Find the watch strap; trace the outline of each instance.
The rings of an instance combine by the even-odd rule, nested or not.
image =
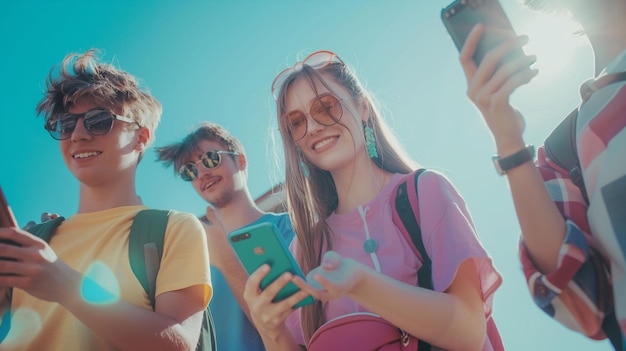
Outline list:
[[[504,175],[508,171],[525,163],[534,160],[535,150],[533,145],[527,145],[526,147],[515,153],[509,156],[505,157],[501,157],[497,155],[492,157],[493,162],[497,172],[501,175]]]

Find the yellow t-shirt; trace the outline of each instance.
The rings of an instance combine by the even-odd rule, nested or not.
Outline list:
[[[106,288],[112,294],[105,296],[83,289],[83,298],[95,304],[106,304],[119,299],[152,311],[147,294],[133,273],[129,263],[128,238],[132,222],[137,212],[147,207],[141,206],[127,206],[91,213],[77,214],[66,220],[60,225],[49,244],[61,260],[74,269]],[[13,316],[11,332],[0,346],[0,350],[116,350],[112,346],[95,334],[61,305],[37,299],[18,289],[14,289],[12,306]],[[212,294],[209,259],[205,234],[201,224],[193,214],[172,211],[169,217],[164,242],[164,247],[157,280],[156,295],[197,285],[205,285],[205,308],[210,301]]]

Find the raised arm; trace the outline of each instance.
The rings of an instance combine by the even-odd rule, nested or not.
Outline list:
[[[523,139],[524,123],[522,115],[509,104],[510,96],[519,87],[527,83],[537,74],[537,70],[530,68],[535,60],[535,56],[521,56],[510,62],[499,65],[500,60],[509,52],[521,47],[528,40],[524,37],[511,39],[489,52],[478,68],[472,59],[472,56],[483,30],[482,26],[478,25],[471,32],[459,57],[468,82],[468,96],[480,111],[494,138],[497,153],[502,159],[527,147]],[[522,238],[536,266],[544,273],[549,273],[556,269],[560,249],[564,239],[566,227],[564,219],[547,191],[540,173],[532,162],[526,162],[506,172],[517,215],[522,232]]]
[[[207,206],[206,217],[211,224],[202,223],[207,237],[207,244],[211,259],[211,264],[217,268],[223,275],[232,293],[240,307],[250,321],[252,321],[249,308],[244,299],[243,294],[248,276],[246,271],[239,261],[234,251],[228,241],[227,233],[215,211],[211,206]]]

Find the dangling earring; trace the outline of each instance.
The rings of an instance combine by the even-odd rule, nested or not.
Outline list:
[[[302,172],[307,179],[309,179],[310,175],[308,166],[305,164],[301,149],[298,148],[299,162]]]
[[[365,140],[368,154],[370,158],[378,158],[378,154],[377,152],[375,139],[374,132],[372,128],[366,124],[364,126]]]

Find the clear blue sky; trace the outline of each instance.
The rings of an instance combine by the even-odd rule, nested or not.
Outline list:
[[[479,114],[465,95],[466,88],[457,53],[440,20],[440,10],[452,0],[412,1],[281,0],[159,1],[94,0],[90,1],[0,0],[0,121],[0,147],[2,154],[0,182],[20,224],[36,218],[45,210],[71,216],[77,209],[78,184],[65,168],[56,143],[42,127],[42,119],[35,116],[35,105],[39,101],[49,69],[69,53],[98,48],[103,51],[102,58],[139,77],[165,107],[162,121],[156,132],[156,146],[178,141],[200,121],[209,120],[223,125],[244,142],[249,162],[249,187],[255,198],[283,179],[282,160],[276,164],[270,134],[275,128],[270,86],[275,74],[304,55],[319,49],[332,50],[357,69],[362,79],[385,106],[390,124],[410,154],[423,165],[446,173],[467,201],[479,234],[505,281],[495,296],[494,316],[508,350],[611,350],[608,342],[591,342],[555,323],[532,305],[517,257],[518,226],[505,179],[497,176],[489,160],[494,151],[493,141]],[[572,28],[562,28],[556,19],[530,13],[515,0],[501,0],[517,32],[530,35],[532,47],[526,49],[538,55],[539,77],[516,93],[512,100],[527,118],[526,141],[538,145],[562,117],[578,103],[578,83],[592,76],[592,52],[585,41],[571,39]],[[201,214],[206,206],[190,187],[154,161],[156,155],[151,148],[140,165],[137,178],[139,195],[149,207],[169,208]]]

